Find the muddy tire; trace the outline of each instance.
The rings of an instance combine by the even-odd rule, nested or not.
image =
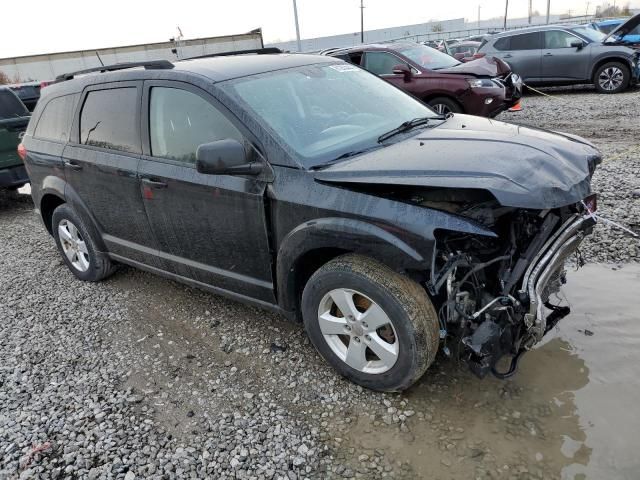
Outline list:
[[[105,253],[101,253],[96,245],[96,241],[91,235],[84,221],[69,204],[62,204],[55,209],[52,216],[52,230],[55,241],[65,263],[71,272],[79,279],[85,281],[96,282],[108,277],[115,271],[116,267]]]
[[[427,102],[431,108],[441,115],[447,115],[451,113],[463,113],[463,109],[455,100],[445,97],[437,97],[432,99]]]
[[[434,360],[439,344],[439,330],[436,312],[424,289],[412,280],[367,257],[349,254],[337,258],[324,265],[312,275],[304,289],[302,297],[302,312],[305,329],[312,343],[325,360],[346,378],[364,387],[379,391],[400,391],[407,388],[420,378]]]
[[[621,92],[627,89],[630,83],[630,71],[628,66],[620,62],[609,62],[598,67],[594,73],[593,80],[595,87],[599,93],[612,94]]]

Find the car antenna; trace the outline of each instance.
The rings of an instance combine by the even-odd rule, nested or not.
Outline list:
[[[104,67],[104,64],[98,52],[99,51],[95,51],[95,53],[102,67],[103,65]]]

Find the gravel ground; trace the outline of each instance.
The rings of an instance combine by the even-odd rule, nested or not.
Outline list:
[[[572,458],[560,454],[563,434],[581,439],[580,424],[563,395],[580,374],[553,382],[539,376],[537,385],[522,381],[477,380],[462,368],[440,357],[417,386],[400,396],[368,392],[338,377],[316,354],[299,327],[270,314],[125,267],[103,284],[80,283],[68,272],[26,197],[0,192],[0,479],[9,478],[301,478],[488,478],[559,478],[563,467],[589,453],[578,450]],[[587,91],[552,91],[556,98],[526,97],[523,112],[505,114],[502,119],[580,134],[595,142],[609,158],[597,172],[594,182],[603,215],[637,229],[640,225],[640,152],[638,147],[640,95],[637,91],[610,97]],[[640,259],[639,242],[602,225],[582,250],[588,260],[621,263]],[[557,362],[572,366],[576,361],[560,347]]]

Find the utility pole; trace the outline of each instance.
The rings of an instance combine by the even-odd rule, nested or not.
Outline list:
[[[507,22],[508,8],[509,0],[505,0],[505,7],[504,24],[504,30],[508,29],[507,28]]]
[[[532,20],[532,0],[529,0],[528,5],[528,21],[529,25],[531,24]]]
[[[546,20],[546,24],[549,24],[550,22],[550,1],[552,0],[547,0],[547,7]]]
[[[590,4],[590,2],[587,2],[585,12],[585,17],[588,17],[588,12]]]
[[[480,29],[481,15],[481,5],[478,5],[478,20],[477,24],[479,30]]]
[[[301,44],[299,27],[298,16],[297,8],[297,4],[296,0],[293,0],[294,17],[295,21],[296,34],[297,44],[297,48],[298,52],[301,52]]]
[[[361,12],[361,43],[364,43],[364,22],[363,17],[364,7],[365,9],[363,2],[365,0],[361,0],[361,4],[360,8]]]

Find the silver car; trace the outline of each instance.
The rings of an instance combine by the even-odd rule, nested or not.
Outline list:
[[[563,85],[592,83],[600,93],[617,93],[638,82],[640,77],[639,60],[640,52],[615,42],[608,42],[606,35],[586,26],[568,25],[549,25],[505,32],[490,37],[479,49],[478,53],[500,58],[509,64],[514,72],[519,74],[528,85]]]

